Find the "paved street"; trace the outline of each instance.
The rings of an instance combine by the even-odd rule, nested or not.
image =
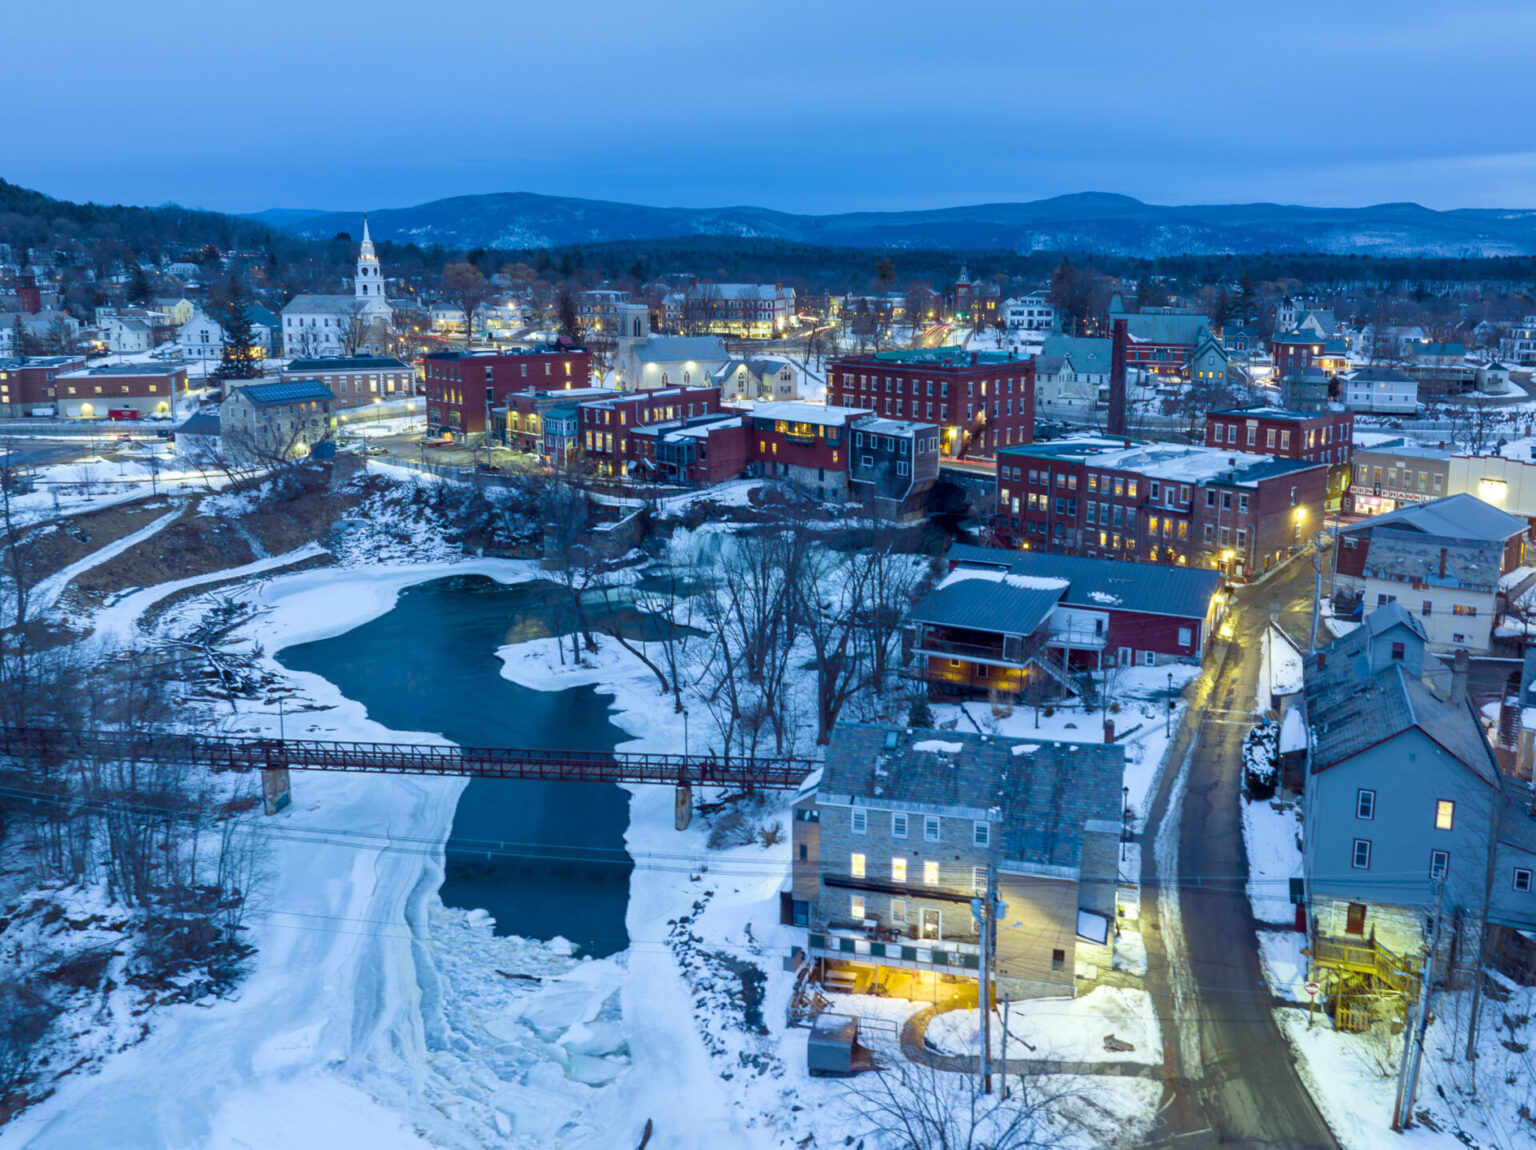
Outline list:
[[[1338,1145],[1296,1073],[1290,1051],[1271,1016],[1271,994],[1261,979],[1253,919],[1243,890],[1246,862],[1238,805],[1242,735],[1251,722],[1259,673],[1259,639],[1277,599],[1282,626],[1304,640],[1310,620],[1314,568],[1301,558],[1263,585],[1242,590],[1236,597],[1229,640],[1214,651],[1208,672],[1196,683],[1185,727],[1176,741],[1143,839],[1143,930],[1149,957],[1148,981],[1163,1025],[1166,1081],[1172,1090],[1150,1145],[1197,1147],[1230,1144],[1281,1147],[1333,1147]]]

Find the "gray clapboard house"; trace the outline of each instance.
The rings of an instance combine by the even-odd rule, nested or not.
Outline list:
[[[995,943],[996,994],[1017,998],[1072,993],[1078,972],[1089,976],[1112,963],[1124,754],[1121,746],[1040,742],[959,732],[841,723],[834,730],[823,769],[809,778],[793,806],[793,921],[808,930],[808,956],[865,983],[892,971],[909,972],[918,982],[946,974],[976,979],[981,961],[979,930],[971,900],[985,891],[988,867],[995,867],[998,893],[1006,905]]]
[[[1491,927],[1536,928],[1536,814],[1530,785],[1501,773],[1484,726],[1466,698],[1464,669],[1453,672],[1426,653],[1426,636],[1419,619],[1394,602],[1371,613],[1357,630],[1317,650],[1305,662],[1305,704],[1311,733],[1303,805],[1304,882],[1314,969],[1341,1008],[1394,996],[1404,1002],[1418,995],[1417,978],[1436,922],[1442,973],[1476,964],[1485,910]]]

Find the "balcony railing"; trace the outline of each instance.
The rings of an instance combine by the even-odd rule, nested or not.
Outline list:
[[[808,939],[810,956],[855,962],[885,963],[977,972],[980,964],[980,949],[978,944],[946,939],[908,939],[887,937],[891,933],[841,928],[810,931]]]
[[[915,653],[942,656],[957,657],[1022,667],[1030,652],[1023,639],[1008,639],[994,643],[974,643],[929,633],[920,633],[914,646]]]

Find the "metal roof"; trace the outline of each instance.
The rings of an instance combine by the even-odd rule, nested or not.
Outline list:
[[[1223,577],[1213,570],[1132,562],[955,544],[946,555],[950,561],[961,565],[1003,567],[1016,575],[1067,580],[1069,585],[1059,599],[1065,605],[1096,609],[1113,609],[1200,619],[1207,615],[1211,600],[1223,584]]]
[[[1024,636],[1034,633],[1049,616],[1067,590],[1068,584],[1062,580],[1052,587],[1027,587],[1008,584],[1005,578],[954,578],[959,570],[912,607],[908,615],[913,622]],[[971,574],[981,573],[972,567]]]
[[[249,385],[238,389],[234,394],[245,396],[253,406],[265,406],[291,402],[331,400],[337,398],[326,385],[317,380],[308,379]]]
[[[1461,493],[1421,503],[1410,504],[1392,512],[1375,516],[1342,529],[1345,535],[1366,531],[1389,530],[1399,530],[1450,539],[1473,540],[1505,540],[1525,532],[1527,520],[1500,510],[1470,494]]]
[[[681,362],[726,361],[730,358],[721,340],[714,336],[692,337],[650,337],[645,343],[634,346],[634,354],[640,363],[666,363]]]
[[[284,370],[289,373],[314,372],[325,372],[332,373],[351,370],[409,370],[408,365],[396,358],[383,356],[355,356],[351,357],[293,359]]]

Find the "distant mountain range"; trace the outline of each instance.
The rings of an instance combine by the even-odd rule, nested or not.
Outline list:
[[[1114,194],[1084,193],[1028,202],[980,205],[932,210],[805,215],[754,207],[666,208],[518,192],[456,197],[404,208],[369,211],[373,239],[464,248],[528,249],[695,236],[727,236],[862,248],[1087,252],[1128,257],[1280,252],[1395,257],[1483,257],[1536,255],[1536,211],[1485,209],[1434,210],[1407,202],[1356,208],[1322,208],[1273,204],[1161,206]],[[358,235],[362,211],[313,213],[278,208],[251,217],[281,230],[309,238],[328,238],[340,231]]]

